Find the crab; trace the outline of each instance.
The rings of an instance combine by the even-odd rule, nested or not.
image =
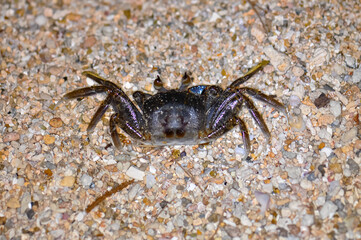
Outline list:
[[[250,151],[250,138],[246,125],[239,115],[243,105],[247,107],[252,117],[267,139],[270,139],[270,132],[265,122],[249,96],[266,103],[280,111],[286,112],[285,106],[272,96],[267,95],[254,88],[239,87],[270,62],[264,60],[252,68],[243,76],[235,80],[225,89],[215,85],[199,85],[190,87],[192,79],[187,71],[182,78],[181,86],[177,89],[166,90],[159,76],[154,80],[154,87],[158,92],[154,95],[138,91],[133,93],[134,102],[128,97],[122,89],[115,84],[104,79],[95,73],[88,71],[82,72],[85,76],[93,80],[100,85],[78,89],[64,95],[65,99],[81,98],[101,93],[107,93],[107,97],[103,101],[90,122],[87,129],[88,133],[92,131],[110,106],[116,112],[111,115],[109,123],[111,137],[115,147],[121,149],[122,144],[117,130],[117,126],[131,138],[138,143],[146,145],[160,146],[165,145],[193,145],[211,142],[220,137],[235,127],[239,126],[244,145],[246,156]]]

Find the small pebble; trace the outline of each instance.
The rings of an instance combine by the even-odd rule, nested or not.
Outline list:
[[[235,149],[235,154],[242,155],[244,155],[246,151],[245,152],[244,148],[240,147],[237,146]]]
[[[329,147],[325,147],[323,148],[322,148],[320,152],[321,152],[325,153],[328,158],[333,152],[333,150]]]
[[[315,203],[317,207],[318,205],[318,207],[324,205],[325,201],[325,197],[324,196],[320,196],[316,199]]]
[[[304,122],[302,113],[300,109],[299,108],[296,108],[292,109],[289,115],[289,124],[294,132],[295,131],[301,132],[305,130],[306,126],[305,122]]]
[[[283,156],[289,159],[293,159],[296,158],[297,154],[293,152],[287,151],[283,149],[281,149]]]
[[[62,126],[63,124],[62,120],[59,118],[54,118],[49,121],[50,126],[55,127],[53,128],[58,128]]]
[[[3,140],[5,142],[7,142],[16,141],[20,139],[20,134],[15,132],[10,132],[12,133],[8,133],[4,135]]]
[[[84,41],[82,45],[83,48],[89,48],[95,45],[97,41],[97,40],[94,36],[91,36],[87,37]]]
[[[144,171],[142,171],[132,166],[126,171],[126,175],[137,180],[143,180],[143,179],[145,175]]]
[[[51,75],[56,76],[60,76],[61,74],[64,70],[63,68],[56,66],[52,66],[48,68],[48,71]]]
[[[335,63],[337,64],[334,64],[333,69],[337,75],[341,75],[345,73],[345,70],[343,66],[339,64]]]
[[[79,21],[79,20],[82,16],[79,14],[71,12],[72,13],[70,13],[66,15],[66,19],[70,21]]]
[[[55,239],[62,239],[64,237],[65,233],[65,231],[61,229],[57,229],[57,230],[50,231],[50,235]]]
[[[328,201],[324,203],[320,211],[320,215],[321,219],[332,218],[336,212],[337,211],[337,207],[333,202],[329,201]]]
[[[355,176],[357,176],[359,174],[360,168],[359,164],[358,164],[352,159],[348,159],[347,161],[347,165],[348,164],[352,174]]]
[[[35,22],[37,24],[40,26],[44,26],[47,22],[47,18],[43,15],[40,15],[36,17]]]
[[[198,152],[198,156],[200,159],[204,159],[207,155],[207,151],[205,150],[201,150]]]
[[[314,216],[309,214],[306,214],[302,216],[302,225],[305,226],[309,227],[309,226],[313,225],[314,221]]]
[[[259,25],[255,24],[251,29],[251,35],[254,36],[259,43],[262,43],[266,36],[266,34],[264,32],[263,28]]]
[[[55,137],[50,135],[45,135],[44,138],[44,143],[48,145],[53,144],[55,141]]]
[[[351,170],[349,168],[345,168],[344,167],[343,172],[344,177],[350,177],[352,174]]]
[[[289,209],[290,207],[291,211],[297,211],[299,210],[301,205],[302,205],[301,201],[297,200],[293,201],[292,200],[289,204]]]
[[[357,128],[355,127],[351,129],[343,134],[341,138],[341,141],[346,144],[347,143],[351,142],[352,140],[356,138],[357,134]]]
[[[330,99],[323,93],[321,93],[319,97],[316,99],[315,99],[314,103],[317,108],[321,108],[327,105],[330,101]]]
[[[296,77],[300,77],[304,74],[304,70],[300,67],[294,66],[296,67],[293,67],[292,71],[293,73]]]
[[[332,101],[334,100],[330,101],[329,108],[331,113],[336,117],[340,116],[341,114],[341,106],[340,102],[336,101]]]
[[[156,172],[156,168],[154,166],[150,165],[149,168],[149,172],[153,174],[157,173]]]
[[[261,214],[264,214],[267,210],[269,206],[270,202],[270,198],[269,194],[257,191],[255,191],[255,196],[258,202],[260,203],[261,207]]]
[[[335,118],[332,114],[322,114],[318,119],[319,126],[325,126],[329,125],[334,122]]]
[[[301,175],[301,169],[298,167],[286,167],[286,171],[287,171],[289,177],[291,178],[298,179]]]
[[[155,176],[151,174],[147,174],[146,177],[146,187],[149,189],[153,187],[155,185],[156,181]]]
[[[278,69],[280,74],[282,74],[284,73],[290,68],[291,64],[290,58],[286,55],[277,51],[271,46],[267,46],[264,50],[265,53],[268,58],[269,56],[272,65],[277,69]]]
[[[50,8],[46,7],[45,9],[44,7],[44,16],[47,17],[52,17],[53,15],[53,10]]]
[[[105,25],[102,29],[102,33],[106,36],[111,37],[113,36],[114,28],[110,25]]]
[[[356,84],[360,82],[361,80],[361,67],[360,67],[354,71],[352,77],[352,82]]]
[[[281,208],[281,213],[282,217],[287,218],[291,216],[292,212],[288,207],[283,207],[285,208]]]
[[[16,198],[11,198],[7,201],[6,206],[9,208],[14,208],[12,209],[18,208],[20,207],[20,203],[18,199]]]
[[[311,172],[311,173],[307,175],[307,180],[312,182],[313,181],[316,179],[315,173],[313,172]]]
[[[111,230],[116,231],[118,231],[120,228],[120,223],[121,222],[118,221],[114,222],[114,223],[110,225]]]
[[[132,201],[134,199],[141,187],[139,184],[134,185],[130,190],[129,189],[128,196],[129,200]]]
[[[317,168],[320,172],[322,175],[323,177],[325,174],[325,168],[326,168],[325,164],[322,164],[317,167]]]
[[[321,139],[325,140],[330,141],[332,137],[331,133],[328,132],[326,128],[321,128],[323,129],[319,130],[318,135]]]
[[[175,168],[176,173],[179,178],[184,178],[185,173],[184,172],[182,168],[178,166],[176,166],[176,170]]]
[[[80,179],[81,186],[82,185],[85,187],[89,187],[92,182],[93,178],[87,174],[83,174]]]
[[[29,208],[29,204],[31,203],[31,194],[29,192],[25,192],[22,197],[21,202],[21,207],[20,212],[23,213]]]
[[[300,105],[301,101],[299,97],[295,95],[291,95],[289,98],[289,102],[290,106],[294,107],[298,107]]]
[[[240,221],[241,219],[241,224],[245,226],[252,226],[252,223],[246,215],[242,215]]]
[[[212,15],[209,20],[210,22],[214,22],[218,19],[222,17],[221,16],[215,12],[213,12]]]
[[[335,173],[341,173],[342,171],[342,165],[339,163],[333,163],[329,164],[329,169]]]
[[[334,181],[332,181],[329,186],[328,191],[328,198],[332,198],[334,196],[339,192],[341,188],[340,181],[336,180]]]
[[[353,56],[347,55],[345,57],[345,62],[347,67],[351,68],[355,68],[356,66],[356,60]]]
[[[269,184],[262,184],[262,190],[266,193],[272,193],[273,191],[273,184],[271,183],[267,183]]]
[[[325,62],[329,60],[329,53],[326,49],[322,48],[317,48],[314,52],[313,56],[310,60],[310,67],[311,69],[315,67],[323,65]]]
[[[313,188],[313,186],[311,182],[306,179],[302,179],[300,183],[300,185],[303,189],[308,190],[312,190]]]
[[[83,220],[86,214],[85,212],[80,212],[75,216],[75,220],[79,222]]]
[[[305,94],[305,90],[304,86],[300,85],[296,86],[295,86],[292,92],[292,94],[298,96],[301,100],[303,99]]]
[[[27,209],[25,212],[25,213],[29,220],[33,218],[35,214],[35,211],[32,209]]]
[[[60,185],[64,187],[72,187],[74,185],[75,181],[75,177],[73,176],[66,176],[61,180]]]
[[[337,206],[338,210],[337,208],[337,211],[342,211],[343,210],[345,206],[340,199],[336,199],[333,203]]]
[[[52,220],[51,215],[52,217],[53,211],[50,209],[46,209],[46,210],[40,213],[39,214],[38,218],[41,225],[45,225],[51,222]]]

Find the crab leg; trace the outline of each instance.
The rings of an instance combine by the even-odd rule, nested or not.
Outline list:
[[[264,135],[266,136],[267,140],[269,140],[271,135],[269,130],[261,115],[256,108],[253,102],[246,96],[240,93],[241,94],[246,105],[253,118],[257,124],[260,128]]]
[[[248,131],[246,126],[244,122],[241,118],[237,117],[234,117],[226,122],[226,123],[221,124],[218,128],[209,133],[206,138],[209,139],[215,139],[219,137],[236,126],[238,124],[241,132],[245,150],[245,154],[247,157],[250,150],[250,140]]]
[[[89,71],[85,71],[81,74],[83,75],[89,78],[90,78],[99,84],[100,84],[107,87],[111,89],[120,89],[117,85],[101,77],[97,74],[93,72]],[[124,95],[126,94],[123,91]]]
[[[248,155],[250,151],[250,140],[248,131],[244,121],[240,118],[238,118],[239,125],[242,136],[242,138],[244,145],[245,152],[245,156],[249,156]]]
[[[128,121],[130,120],[125,119],[124,114],[120,113],[117,113],[112,116],[113,120],[112,120],[114,124],[118,124],[119,127],[127,134],[132,138],[138,140],[144,140],[144,137],[142,132],[140,128],[135,127],[136,123]]]
[[[98,122],[99,122],[101,118],[105,113],[106,111],[109,107],[112,101],[112,95],[108,95],[107,97],[101,104],[94,115],[89,124],[87,129],[87,133],[88,132],[94,131],[93,130]]]
[[[248,80],[254,75],[258,72],[263,69],[264,65],[265,66],[270,62],[266,60],[264,60],[257,65],[253,67],[243,76],[239,78],[232,82],[232,84],[227,88],[231,88],[232,89],[237,87],[242,84]]]
[[[223,94],[217,101],[210,110],[208,114],[209,115],[208,122],[210,123],[211,129],[217,129],[220,124],[224,121],[223,118],[228,114],[231,112],[235,112],[238,114],[239,110],[241,109],[242,103],[242,99],[239,98],[243,96],[241,95],[237,92],[226,90]]]
[[[144,104],[145,100],[150,98],[152,95],[145,93],[144,93],[140,91],[137,91],[133,93],[133,98],[136,102],[141,110],[143,111]]]
[[[93,86],[91,87],[87,87],[75,90],[64,95],[63,98],[68,99],[80,98],[94,95],[98,93],[102,93],[107,91],[109,88],[105,86]]]
[[[228,120],[228,121],[218,124],[217,128],[212,130],[211,132],[206,135],[206,139],[215,139],[221,136],[225,133],[233,128],[239,123],[237,118],[235,117],[233,118]]]
[[[276,100],[272,97],[265,94],[256,89],[245,87],[244,88],[240,88],[239,91],[244,92],[257,99],[265,103],[270,105],[278,110],[283,112],[285,113],[286,111],[285,106],[281,103]]]
[[[121,149],[121,143],[116,127],[117,118],[117,114],[115,113],[111,115],[110,122],[109,121],[111,137],[114,145],[117,149]]]
[[[97,74],[89,71],[86,71],[82,74],[92,79],[98,83],[108,88],[111,93],[111,99],[110,103],[115,111],[118,112],[117,123],[123,122],[118,120],[121,119],[129,125],[127,128],[129,132],[133,133],[134,137],[137,139],[141,138],[140,129],[142,124],[144,126],[144,120],[142,114],[120,87],[113,83],[104,79]],[[97,110],[101,113],[102,109]]]

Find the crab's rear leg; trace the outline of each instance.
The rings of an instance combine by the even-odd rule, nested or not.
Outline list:
[[[248,97],[241,93],[240,93],[252,117],[260,128],[262,132],[266,137],[267,141],[269,140],[271,135],[269,130],[266,124],[261,115],[258,111],[253,102]]]
[[[121,149],[121,143],[118,132],[117,133],[116,124],[117,113],[113,114],[112,115],[109,122],[110,130],[111,137],[114,145],[117,149]]]
[[[240,127],[240,130],[242,135],[242,139],[244,144],[245,153],[245,157],[247,157],[250,151],[250,140],[248,131],[244,121],[240,118],[238,118],[238,122]]]
[[[109,91],[109,88],[105,86],[93,86],[91,87],[87,87],[75,90],[64,95],[63,98],[66,99],[72,99],[85,97],[95,95],[95,94],[107,92],[108,89]]]
[[[265,103],[270,105],[276,109],[283,112],[284,113],[286,113],[286,109],[284,105],[276,100],[275,101],[274,97],[264,94],[258,90],[256,89],[245,87],[241,88],[240,87],[239,91],[244,92],[249,95]]]

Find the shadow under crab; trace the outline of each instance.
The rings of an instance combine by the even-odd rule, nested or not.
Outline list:
[[[121,143],[116,126],[118,125],[126,134],[139,143],[156,146],[165,145],[191,145],[207,143],[218,138],[238,125],[241,132],[247,157],[250,149],[250,143],[249,134],[245,122],[238,116],[244,104],[268,140],[270,136],[270,132],[265,122],[252,101],[247,95],[266,103],[285,113],[285,108],[283,104],[256,89],[247,87],[239,87],[270,62],[263,61],[249,70],[245,75],[235,80],[225,89],[215,85],[200,85],[189,87],[192,81],[191,77],[186,72],[183,77],[181,85],[178,89],[166,90],[159,76],[153,83],[158,92],[154,95],[137,91],[133,94],[134,104],[120,87],[92,72],[87,71],[82,74],[101,85],[82,88],[63,95],[65,99],[81,98],[100,93],[107,93],[107,97],[101,104],[89,124],[87,131],[91,132],[111,105],[114,111],[110,119],[110,131],[112,140],[116,148],[121,149]]]

